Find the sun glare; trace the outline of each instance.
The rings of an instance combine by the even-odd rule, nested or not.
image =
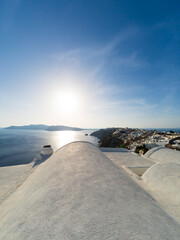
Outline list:
[[[72,92],[66,92],[59,94],[58,99],[58,106],[62,114],[71,114],[75,113],[78,109],[80,105],[79,99],[77,95]]]

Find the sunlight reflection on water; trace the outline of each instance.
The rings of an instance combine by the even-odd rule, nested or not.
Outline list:
[[[75,141],[75,132],[73,131],[65,131],[67,132],[60,131],[62,132],[57,132],[56,141],[59,146],[63,146],[71,142]]]
[[[44,145],[51,145],[54,151],[67,144],[74,141],[85,141],[90,142],[97,146],[98,142],[98,139],[90,135],[94,130],[70,131],[53,131],[31,130],[10,130],[0,129],[0,167],[5,166],[21,164],[27,164],[31,162],[34,158],[41,150]],[[84,135],[88,133],[88,136]]]
[[[92,136],[90,136],[90,133],[93,132],[89,130],[85,131],[86,130],[82,131],[58,131],[53,133],[53,139],[50,139],[51,143],[52,146],[54,150],[56,150],[61,147],[71,142],[78,141],[87,141],[92,143],[96,145],[97,145],[97,143],[98,139]],[[85,134],[88,134],[88,136],[85,136]]]

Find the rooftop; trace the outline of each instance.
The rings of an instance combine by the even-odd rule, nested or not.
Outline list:
[[[112,161],[106,154],[111,152],[106,152],[105,154],[92,144],[85,142],[74,142],[61,148],[47,160],[36,167],[20,186],[8,197],[0,204],[0,239],[6,240],[35,239],[73,239],[71,240],[90,239],[124,239],[141,240],[164,239],[175,240],[180,239],[180,231],[179,224],[171,217],[168,214],[150,194],[138,184],[123,169]],[[129,154],[127,159],[132,157],[138,162],[139,157],[129,152],[119,151],[121,155]],[[147,163],[153,164],[152,161]]]

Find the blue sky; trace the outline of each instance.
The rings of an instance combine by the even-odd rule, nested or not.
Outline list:
[[[83,127],[96,128],[121,126],[126,127],[180,127],[180,12],[180,1],[162,1],[94,0],[89,1],[77,0],[26,0],[0,0],[0,112],[1,116],[0,127],[12,125],[36,124],[40,123],[47,124],[60,124]],[[78,99],[78,107],[67,113],[61,107],[63,102],[67,108],[73,106],[74,98]],[[73,95],[69,104],[67,99],[62,100],[58,97],[68,92]]]

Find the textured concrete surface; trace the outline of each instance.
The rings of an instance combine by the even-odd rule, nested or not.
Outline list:
[[[17,188],[24,180],[28,175],[32,169],[33,163],[29,163],[31,164],[19,165],[12,166],[6,167],[0,167],[0,202],[2,201],[14,191],[17,189]]]
[[[7,240],[41,239],[86,240],[92,239],[133,240],[175,240],[180,239],[180,229],[178,224],[164,211],[159,206],[156,201],[131,179],[129,175],[119,168],[92,144],[83,142],[77,142],[66,145],[59,150],[46,161],[39,165],[17,190],[4,201],[0,205],[0,239]]]

